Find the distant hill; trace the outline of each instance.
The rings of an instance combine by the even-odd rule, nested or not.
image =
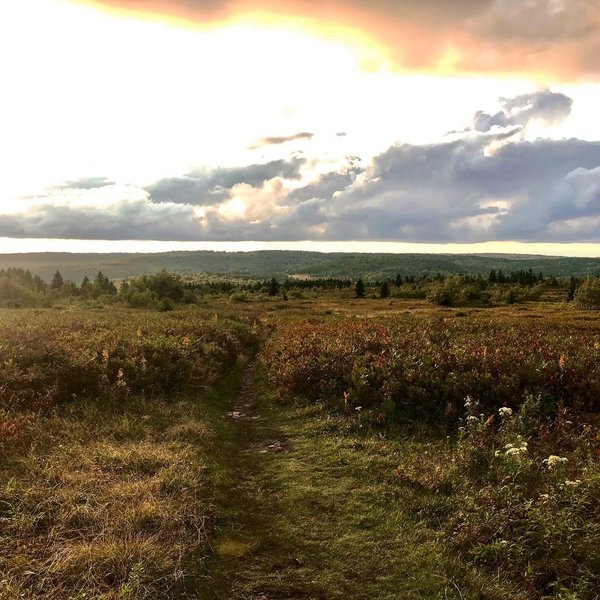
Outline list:
[[[488,274],[491,269],[500,269],[506,273],[523,269],[555,276],[584,275],[600,275],[600,258],[577,258],[500,254],[465,254],[461,255],[437,254],[328,253],[268,250],[248,252],[182,251],[162,253],[117,253],[111,254],[36,253],[0,255],[0,268],[21,267],[48,280],[58,268],[64,278],[79,282],[86,274],[91,277],[100,270],[111,278],[123,278],[144,273],[152,273],[164,268],[172,272],[187,273],[202,273],[250,278],[263,278],[272,276],[301,275],[374,279],[400,274],[407,275],[463,273],[468,274]]]

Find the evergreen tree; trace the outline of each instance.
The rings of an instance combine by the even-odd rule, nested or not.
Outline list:
[[[57,270],[54,276],[51,284],[51,288],[57,290],[59,290],[63,288],[64,282],[63,278],[59,271]]]
[[[574,276],[571,276],[569,283],[569,286],[567,296],[567,300],[569,301],[573,301],[575,297],[575,293],[577,285],[576,284],[576,280]]]
[[[33,278],[33,287],[36,292],[46,292],[47,288],[47,284],[39,275],[35,275]]]
[[[495,269],[492,269],[489,274],[488,281],[489,284],[494,284],[497,282],[497,278],[496,271]]]
[[[117,289],[113,282],[106,276],[100,271],[99,271],[94,281],[92,288],[92,293],[95,299],[104,294],[113,295],[117,295]]]
[[[357,298],[364,298],[365,296],[365,287],[364,283],[360,277],[356,283],[355,290],[356,299]]]
[[[399,274],[397,274],[395,280],[395,286],[397,287],[401,287],[403,283],[403,280],[401,275]]]
[[[268,295],[271,296],[275,296],[278,294],[279,290],[279,284],[275,276],[273,276],[269,283],[268,291]]]
[[[82,281],[80,288],[82,295],[85,297],[89,296],[91,292],[92,285],[87,275],[85,275]]]
[[[596,277],[588,277],[577,287],[574,296],[575,303],[581,308],[598,310],[600,307],[600,280]]]
[[[389,286],[387,281],[384,281],[380,288],[380,298],[384,299],[389,297],[390,295],[390,291]]]

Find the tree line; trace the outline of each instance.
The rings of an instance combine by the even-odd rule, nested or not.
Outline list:
[[[600,287],[599,277],[585,278],[558,278],[527,270],[521,270],[505,274],[500,270],[491,270],[487,277],[482,275],[452,275],[440,274],[419,276],[398,274],[394,277],[373,281],[345,278],[290,277],[279,280],[274,276],[268,280],[235,280],[213,276],[193,276],[186,278],[163,270],[151,275],[142,275],[115,282],[100,271],[92,280],[86,275],[80,284],[64,279],[58,269],[49,283],[27,270],[16,268],[0,269],[0,306],[49,306],[58,301],[99,301],[104,303],[121,302],[132,307],[168,310],[181,303],[190,304],[205,296],[226,295],[233,301],[247,301],[250,293],[287,300],[289,295],[300,299],[306,291],[317,293],[353,289],[353,297],[425,299],[442,306],[454,306],[468,304],[509,304],[538,299],[544,291],[555,288],[555,299],[576,301],[578,305],[589,307],[600,306],[600,290],[596,301],[596,287]]]

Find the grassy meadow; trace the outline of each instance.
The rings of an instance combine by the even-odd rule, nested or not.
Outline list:
[[[370,287],[362,300],[354,297],[354,288],[312,289],[269,295],[268,291],[206,292],[193,302],[155,303],[140,309],[108,297],[54,301],[54,308],[2,308],[0,319],[0,598],[99,599],[176,598],[277,600],[295,598],[543,600],[594,600],[600,597],[600,486],[598,414],[600,405],[600,314],[565,300],[566,291],[549,285],[515,304],[474,302],[448,308],[400,290],[383,299]],[[138,287],[129,293],[150,294]]]

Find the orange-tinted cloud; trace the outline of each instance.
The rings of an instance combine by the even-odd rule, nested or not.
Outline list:
[[[198,26],[208,27],[240,20],[247,20],[270,26],[286,26],[308,30],[317,35],[336,38],[362,46],[378,47],[384,57],[399,69],[448,73],[482,73],[531,76],[541,79],[568,79],[595,78],[600,77],[600,6],[597,0],[407,0],[333,0],[326,2],[318,0],[111,0],[78,0],[114,10],[159,19],[174,19]]]

